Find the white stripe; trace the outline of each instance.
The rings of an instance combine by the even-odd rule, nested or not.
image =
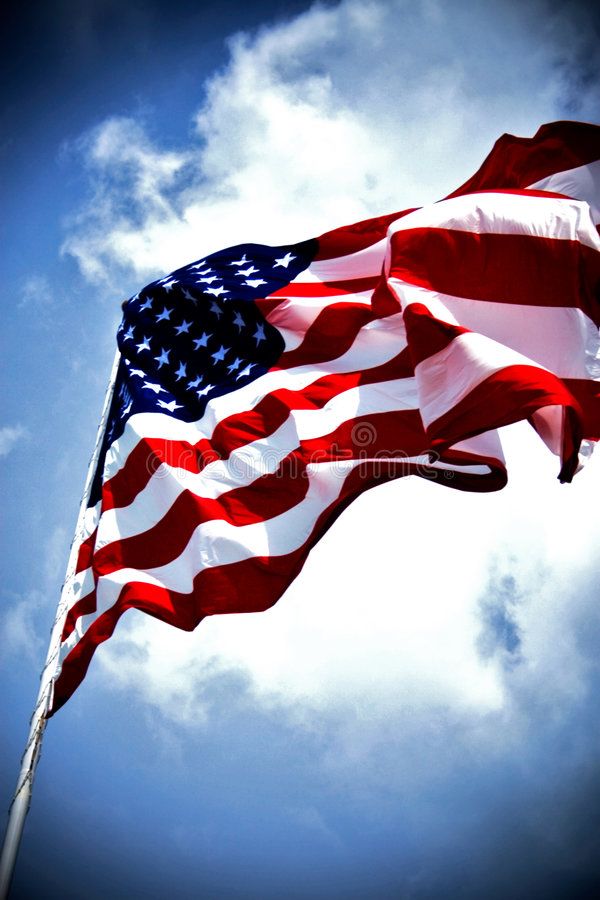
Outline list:
[[[531,419],[532,424],[539,435],[553,454],[560,457],[562,450],[562,445],[564,430],[564,426],[565,408],[559,405],[548,406],[543,407],[533,412]]]
[[[325,308],[339,302],[350,303],[360,306],[370,306],[373,290],[353,294],[341,293],[336,296],[295,298],[286,300],[273,309],[265,318],[280,331],[285,343],[285,350],[290,351],[301,344],[307,330]]]
[[[310,274],[315,280],[324,282],[331,281],[344,281],[359,278],[380,275],[385,254],[387,240],[385,238],[367,247],[351,254],[330,259],[313,261],[308,270]],[[310,279],[299,276],[297,280],[301,281]],[[306,275],[305,271],[302,275]]]
[[[415,211],[391,224],[388,233],[391,239],[395,233],[416,228],[444,228],[473,233],[514,234],[530,235],[576,241],[600,251],[600,238],[591,219],[589,206],[584,202],[568,198],[563,199],[523,194],[510,194],[499,192],[487,192],[465,195],[441,201]],[[386,271],[389,271],[391,251],[389,247],[386,258]]]
[[[590,206],[592,219],[595,224],[600,223],[600,159],[596,161],[574,168],[553,174],[528,186],[533,189],[545,190],[563,194],[587,202]]]
[[[387,282],[404,309],[412,303],[422,303],[439,320],[452,324],[458,324],[508,347],[563,378],[589,378],[591,357],[595,358],[598,347],[598,328],[584,312],[574,308],[531,306],[464,298],[431,291],[424,287],[410,284],[391,277]]]
[[[82,542],[93,533],[97,525],[101,510],[101,501],[99,501],[92,507],[87,507],[84,517],[84,527],[81,540]]]
[[[81,599],[93,591],[94,587],[93,571],[90,567],[75,574],[71,580],[71,582],[67,587],[67,608],[70,609]]]
[[[71,609],[80,599],[90,593],[94,586],[92,575],[92,571],[90,568],[68,574],[62,596],[67,602],[67,609]],[[87,508],[84,515],[82,531],[80,535],[76,535],[78,545],[77,552],[79,552],[83,543],[95,530],[99,520],[101,505],[100,501],[92,507]]]
[[[453,445],[450,449],[466,452],[472,454],[495,459],[504,466],[505,460],[500,438],[498,431],[494,429],[468,438]],[[484,467],[460,467],[458,471],[470,471],[475,468],[479,469]]]
[[[534,362],[526,357],[488,338],[476,333],[459,334],[442,350],[426,359],[417,365],[415,371],[421,402],[420,407],[421,415],[426,427],[456,405],[478,385],[491,375],[507,366],[518,365],[535,366]]]

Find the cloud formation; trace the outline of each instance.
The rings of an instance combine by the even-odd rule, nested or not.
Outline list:
[[[472,174],[502,131],[529,134],[541,123],[561,116],[577,82],[578,116],[594,115],[593,85],[582,83],[580,62],[587,52],[584,12],[558,10],[541,0],[524,5],[511,2],[482,7],[431,0],[420,3],[345,0],[335,6],[316,5],[290,21],[249,34],[236,34],[229,42],[229,63],[198,90],[203,100],[193,118],[194,134],[188,146],[168,149],[151,140],[143,121],[128,117],[112,118],[100,124],[70,151],[85,155],[92,185],[90,201],[72,225],[64,245],[89,279],[122,286],[125,275],[136,284],[224,246],[247,240],[276,244],[306,238],[342,223],[439,199]]]
[[[6,456],[11,452],[21,439],[27,438],[28,434],[27,429],[20,424],[12,426],[6,426],[0,427],[0,458]]]

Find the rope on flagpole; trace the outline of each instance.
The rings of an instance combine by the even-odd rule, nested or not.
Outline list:
[[[55,617],[52,625],[47,656],[40,677],[40,686],[35,706],[30,719],[30,729],[27,742],[21,759],[21,767],[14,794],[8,812],[8,821],[0,861],[0,900],[6,900],[9,893],[25,821],[31,801],[32,787],[36,769],[41,753],[41,746],[52,696],[65,619],[69,608],[68,595],[74,577],[80,541],[83,531],[86,510],[106,428],[120,357],[117,349],[105,395],[102,412],[97,432],[95,446],[89,462],[84,489],[80,504],[76,526],[70,548],[68,562]]]

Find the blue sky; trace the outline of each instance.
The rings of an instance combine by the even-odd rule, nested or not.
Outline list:
[[[593,500],[600,486],[600,460],[594,459],[572,486],[557,485],[557,462],[523,427],[505,435],[511,484],[498,496],[464,496],[410,480],[376,489],[354,504],[315,550],[298,581],[269,613],[207,620],[190,636],[131,612],[99,652],[82,687],[48,727],[14,886],[14,898],[375,898],[587,898],[599,891],[598,744],[598,524]],[[4,572],[0,613],[1,797],[9,806],[110,365],[121,300],[164,272],[227,244],[248,240],[275,244],[308,238],[338,224],[438,199],[471,175],[502,131],[530,135],[546,120],[573,118],[598,122],[598,19],[577,3],[355,2],[131,2],[54,0],[11,10],[2,40],[1,241],[4,330],[2,417],[0,421]]]

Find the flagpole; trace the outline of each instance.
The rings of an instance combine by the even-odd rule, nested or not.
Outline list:
[[[117,350],[105,396],[94,449],[90,460],[76,525],[55,619],[52,628],[46,661],[40,677],[40,685],[36,703],[30,721],[30,730],[21,761],[21,767],[8,816],[8,821],[0,861],[0,900],[6,900],[9,892],[26,817],[30,804],[35,770],[40,757],[42,741],[51,700],[65,619],[69,608],[68,599],[73,580],[89,497],[106,427],[120,356]]]

